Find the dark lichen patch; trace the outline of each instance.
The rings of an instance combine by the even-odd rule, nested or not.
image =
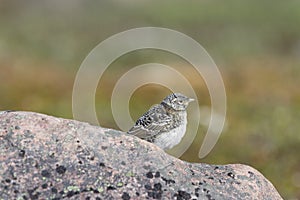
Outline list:
[[[93,156],[87,158],[90,160],[93,161],[95,160],[95,157]]]
[[[145,189],[148,190],[152,190],[152,189],[151,185],[146,184],[145,186],[144,184]]]
[[[106,174],[107,177],[111,177],[113,174],[113,172],[111,171],[107,171]]]
[[[242,182],[236,181],[235,184],[240,185],[241,183]]]
[[[120,197],[124,200],[130,200],[131,197],[130,196],[127,192],[123,192],[122,196]]]
[[[51,177],[51,173],[47,170],[42,170],[41,174],[43,177],[50,178]]]
[[[55,153],[53,152],[49,152],[49,154],[48,154],[50,158],[54,158],[55,157]]]
[[[210,191],[208,189],[204,188],[203,187],[203,192],[209,193]]]
[[[30,197],[30,199],[34,199],[34,200],[39,198],[40,192],[35,192],[38,188],[39,187],[35,187],[35,188],[27,190],[28,193]]]
[[[11,180],[9,179],[5,179],[6,184],[7,183],[11,183]]]
[[[56,194],[58,191],[55,187],[52,187],[51,190],[51,192]]]
[[[252,177],[254,176],[254,173],[250,171],[248,171],[249,176]]]
[[[101,167],[105,167],[105,164],[102,162],[100,162],[99,165]]]
[[[220,179],[219,178],[219,183],[223,185],[226,183],[226,180]]]
[[[193,170],[191,169],[190,168],[191,175],[194,176],[195,174]]]
[[[200,189],[198,186],[196,189],[195,187],[195,196],[198,197],[199,197],[199,193]]]
[[[71,197],[76,195],[79,194],[79,191],[75,191],[71,190],[73,191],[68,191],[66,197],[70,198]]]
[[[155,178],[159,178],[160,176],[160,172],[157,171],[154,176]]]
[[[232,178],[234,179],[235,177],[235,175],[231,172],[230,171],[227,175]]]
[[[96,188],[98,189],[91,187],[87,188],[85,188],[80,191],[82,193],[89,192],[93,192],[95,194],[100,194],[98,193],[103,192],[103,188],[102,187]]]
[[[153,179],[153,173],[150,171],[146,173],[146,177],[151,179],[152,177]]]
[[[15,130],[20,130],[20,128],[17,124],[15,127]]]
[[[109,147],[105,146],[101,146],[102,151],[103,150],[105,150]]]
[[[191,194],[189,194],[189,193],[185,191],[180,190],[173,196],[176,197],[177,200],[186,200],[191,199]]]
[[[94,192],[92,193],[99,194],[101,190],[101,189],[92,189],[90,190]]]
[[[18,155],[22,158],[26,157],[25,156],[25,150],[19,150],[19,151]]]
[[[214,198],[211,198],[213,197],[209,194],[206,195],[206,196],[208,200],[214,200]]]
[[[60,191],[59,194],[60,194],[64,197],[68,197],[69,198],[76,195],[80,193],[80,188],[78,186],[74,185],[70,185],[66,187],[65,186],[64,190]]]
[[[116,190],[116,187],[112,186],[108,186],[107,189],[108,190]]]
[[[56,172],[59,174],[64,174],[66,171],[66,167],[62,165],[60,165],[56,168]]]
[[[175,184],[175,180],[169,179],[163,178],[165,177],[161,177],[161,178],[165,183],[166,185],[171,184]]]
[[[49,184],[46,183],[42,184],[41,188],[42,187],[44,189],[45,189],[49,186],[47,185]]]
[[[162,187],[161,183],[155,183],[154,186],[154,190],[159,191],[163,190],[162,189]]]
[[[148,197],[155,199],[161,199],[162,197],[162,193],[160,192],[151,191],[150,193],[150,191],[147,193]]]
[[[144,186],[145,188],[148,192],[147,193],[148,197],[155,199],[161,199],[162,197],[162,187],[161,183],[155,183],[153,186],[152,188],[152,186],[147,184]]]

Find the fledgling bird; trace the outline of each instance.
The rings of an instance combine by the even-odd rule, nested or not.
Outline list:
[[[186,131],[187,121],[187,114],[186,110],[190,102],[195,100],[184,95],[179,93],[173,93],[168,96],[159,104],[154,105],[136,121],[135,125],[127,132],[149,142],[153,143],[161,148],[165,150],[169,149],[173,147],[179,143],[183,137]]]

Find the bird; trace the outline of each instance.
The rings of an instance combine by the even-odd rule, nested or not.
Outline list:
[[[127,133],[138,137],[151,143],[153,143],[159,147],[164,150],[170,149],[179,144],[183,137],[186,131],[187,121],[187,112],[186,110],[190,102],[195,100],[186,96],[180,93],[172,93],[163,99],[161,103],[154,105],[137,120],[135,124]]]

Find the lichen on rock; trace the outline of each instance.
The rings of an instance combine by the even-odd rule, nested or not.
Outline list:
[[[239,164],[223,165],[210,165],[202,163],[190,163],[179,160],[169,155],[154,145],[122,132],[90,125],[86,123],[29,112],[5,112],[0,112],[0,199],[60,199],[67,198],[80,199],[84,198],[101,199],[226,199],[282,199],[271,183],[260,173],[251,167]]]

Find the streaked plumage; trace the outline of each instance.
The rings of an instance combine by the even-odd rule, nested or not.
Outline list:
[[[153,106],[144,114],[137,120],[135,124],[128,132],[128,133],[136,136],[147,141],[155,144],[163,149],[169,149],[178,144],[181,140],[184,135],[186,130],[187,121],[187,117],[186,109],[188,105],[193,99],[187,97],[179,93],[173,93],[165,98],[161,103]]]

